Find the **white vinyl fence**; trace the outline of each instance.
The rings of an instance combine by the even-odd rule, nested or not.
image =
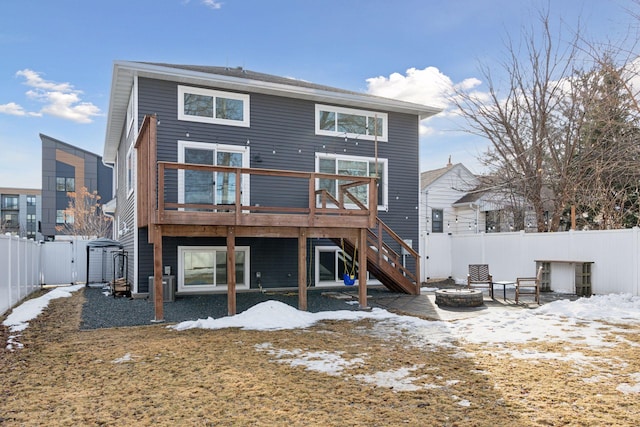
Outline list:
[[[39,244],[32,240],[28,240],[14,236],[0,235],[0,316],[8,310],[18,302],[23,299],[36,290],[40,289],[40,276],[39,278],[41,256]]]
[[[6,312],[17,303],[44,285],[63,285],[86,281],[87,267],[87,247],[88,241],[79,239],[70,241],[37,243],[32,240],[6,235],[0,235],[0,316]]]
[[[573,231],[553,233],[484,233],[469,235],[429,235],[425,237],[423,257],[423,278],[436,278],[451,277],[458,282],[465,282],[469,264],[488,264],[495,281],[513,280],[517,277],[528,277],[535,276],[536,260],[592,261],[592,290],[593,294],[627,293],[638,296],[640,292],[640,228],[620,230],[586,231]],[[445,258],[435,266],[432,260]]]

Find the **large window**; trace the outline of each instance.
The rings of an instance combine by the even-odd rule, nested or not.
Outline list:
[[[2,226],[9,228],[17,227],[18,223],[17,214],[13,213],[5,212],[3,212],[1,217],[2,219]]]
[[[2,198],[2,209],[13,210],[17,210],[19,207],[19,196],[17,195],[3,195]]]
[[[28,195],[27,194],[26,199],[27,206],[36,206],[36,196],[34,195]]]
[[[225,172],[213,172],[186,170],[180,170],[178,176],[179,193],[178,194],[178,203],[218,205],[225,204],[235,204],[236,194],[236,174]],[[198,164],[216,166],[248,167],[249,161],[248,148],[241,146],[236,146],[184,141],[178,141],[178,161],[182,163]],[[241,204],[249,205],[249,176],[243,176],[241,180]]]
[[[378,205],[379,209],[386,209],[388,204],[387,199],[387,167],[388,163],[387,159],[378,159],[377,166],[374,158],[351,156],[343,156],[331,154],[324,154],[318,153],[316,156],[316,171],[322,173],[336,174],[356,176],[375,177],[377,172],[378,182]],[[333,197],[338,198],[337,190],[342,181],[338,180],[320,179],[317,184],[318,188],[327,190]],[[364,205],[368,205],[368,186],[364,185],[349,189]]]
[[[320,135],[337,136],[346,137],[356,139],[372,140],[377,139],[384,142],[388,139],[387,135],[388,117],[386,113],[375,112],[323,105],[316,104],[316,134]]]
[[[179,255],[178,276],[178,291],[187,292],[196,292],[226,289],[227,285],[227,247],[183,246],[178,248]],[[242,289],[249,289],[249,247],[236,247],[235,257],[236,261],[235,269],[236,277],[236,287]]]
[[[75,190],[75,178],[56,177],[56,191],[63,192],[74,192]]]
[[[181,120],[221,124],[236,126],[249,127],[250,123],[250,100],[249,95],[218,91],[214,90],[183,86],[178,86],[178,119]]]

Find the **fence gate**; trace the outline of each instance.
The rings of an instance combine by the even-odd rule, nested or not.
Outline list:
[[[75,250],[73,242],[69,241],[63,241],[61,242],[46,242],[42,245],[41,254],[43,285],[50,285],[71,284],[76,282],[75,256]]]

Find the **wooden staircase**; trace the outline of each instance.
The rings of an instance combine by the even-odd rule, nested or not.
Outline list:
[[[367,270],[391,291],[415,295],[420,294],[420,283],[419,279],[420,263],[419,254],[409,246],[392,230],[378,218],[376,218],[376,228],[368,229],[367,238]],[[342,245],[346,255],[353,254],[356,249],[354,243],[348,239],[333,238],[332,241],[338,245]],[[393,249],[391,245],[398,247],[400,252]]]

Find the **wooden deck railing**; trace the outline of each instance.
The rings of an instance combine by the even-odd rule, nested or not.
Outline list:
[[[340,227],[369,228],[375,224],[377,213],[377,190],[375,178],[321,173],[191,164],[157,161],[157,201],[155,216],[157,224],[188,224],[265,226]],[[233,199],[224,204],[204,203],[188,203],[178,199],[178,174],[183,174],[187,171],[191,171],[225,175],[231,188],[229,194]],[[273,197],[261,197],[261,203],[268,199],[268,204],[247,203],[250,197],[243,198],[243,182],[250,182],[251,187],[264,188],[260,181],[261,178],[268,178],[271,185],[277,180],[284,188],[296,188],[296,202],[292,201],[291,196],[270,186]],[[336,181],[337,198],[325,189],[317,189],[320,180]],[[355,188],[361,188],[360,196],[366,195],[366,203],[353,193]],[[215,193],[215,183],[209,191]],[[152,178],[149,183],[156,181]]]
[[[368,230],[368,240],[370,247],[375,247],[377,250],[378,264],[382,264],[385,261],[390,264],[398,271],[412,282],[416,284],[419,290],[420,284],[419,274],[420,268],[420,255],[389,227],[382,221],[378,217],[376,227]],[[385,243],[385,236],[388,236],[391,240],[396,242],[400,247],[400,253],[392,249],[389,245]]]

